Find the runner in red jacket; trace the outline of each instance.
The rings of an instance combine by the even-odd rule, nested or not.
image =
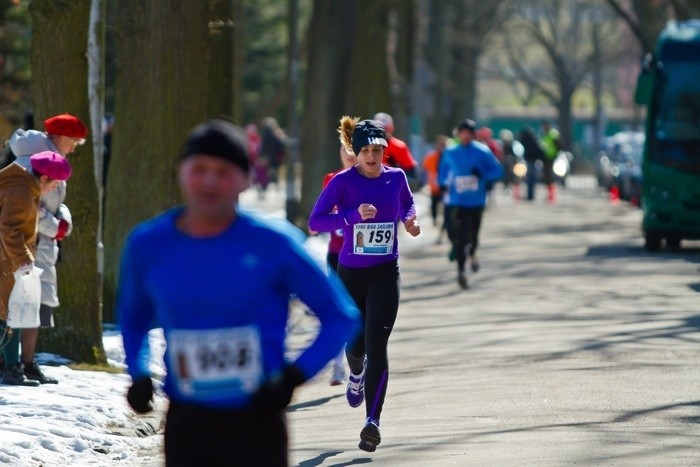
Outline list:
[[[407,144],[403,141],[393,136],[393,133],[395,129],[391,115],[381,112],[374,115],[374,120],[379,121],[386,131],[388,145],[385,150],[384,155],[383,164],[392,167],[398,167],[404,170],[408,178],[416,178],[416,172],[417,162],[413,157]]]

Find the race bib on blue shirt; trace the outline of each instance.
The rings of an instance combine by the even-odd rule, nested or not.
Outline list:
[[[202,401],[224,398],[250,396],[260,387],[263,377],[263,361],[260,336],[257,327],[247,326],[231,328],[208,330],[187,330],[179,329],[171,331],[167,338],[168,351],[170,358],[170,367],[175,376],[174,381],[182,395],[193,400]]]
[[[477,176],[471,175],[465,176],[456,176],[454,179],[454,183],[455,191],[458,193],[470,192],[477,191],[479,187],[479,181]]]

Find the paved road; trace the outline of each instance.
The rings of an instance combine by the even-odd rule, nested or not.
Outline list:
[[[645,253],[639,231],[640,211],[624,204],[612,205],[594,186],[591,178],[577,178],[561,193],[557,204],[514,202],[500,190],[484,217],[480,252],[482,271],[470,276],[471,290],[461,291],[456,281],[456,266],[447,260],[447,244],[435,245],[437,232],[429,225],[426,196],[418,196],[425,233],[417,239],[402,237],[402,296],[398,320],[390,342],[391,377],[382,420],[382,443],[372,455],[356,447],[364,418],[364,410],[347,407],[343,387],[328,387],[327,371],[299,390],[290,408],[291,464],[302,466],[345,466],[365,464],[406,466],[481,465],[700,465],[700,300],[700,243],[685,244],[681,253]],[[313,325],[309,317],[297,315],[293,344],[307,340]]]

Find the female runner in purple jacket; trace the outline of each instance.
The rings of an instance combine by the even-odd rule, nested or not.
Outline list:
[[[333,231],[342,228],[345,241],[339,254],[338,274],[362,313],[362,331],[346,345],[346,356],[351,372],[348,382],[346,396],[350,407],[359,407],[366,397],[366,421],[360,435],[360,449],[372,452],[380,442],[379,421],[388,382],[388,367],[387,344],[398,313],[400,283],[399,279],[397,229],[401,223],[412,237],[421,234],[413,198],[404,170],[382,166],[383,153],[387,144],[385,131],[379,122],[343,116],[340,121],[340,140],[347,150],[356,154],[358,163],[333,177],[318,199],[310,216],[309,228],[314,231]]]

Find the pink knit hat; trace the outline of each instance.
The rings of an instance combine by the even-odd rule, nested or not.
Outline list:
[[[52,151],[44,151],[34,154],[30,158],[31,167],[35,174],[41,175],[45,175],[51,179],[64,181],[68,179],[71,175],[72,170],[70,164],[64,157],[57,153]]]

